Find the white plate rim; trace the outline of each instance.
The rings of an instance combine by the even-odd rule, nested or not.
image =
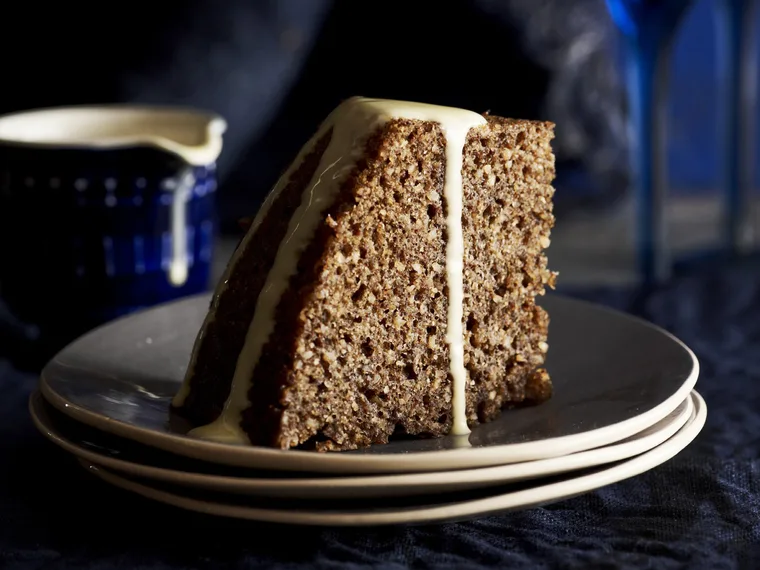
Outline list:
[[[308,461],[308,471],[334,473],[388,473],[433,471],[494,466],[557,457],[606,445],[625,439],[655,424],[678,407],[693,389],[699,376],[700,366],[696,355],[685,343],[669,332],[654,324],[638,317],[604,306],[560,295],[552,295],[556,299],[576,303],[637,322],[660,333],[684,349],[693,362],[691,372],[679,389],[657,405],[643,413],[618,423],[574,434],[536,441],[471,448],[461,448],[392,455],[354,455],[335,452],[324,453],[296,450],[279,450],[260,447],[225,444],[190,438],[183,435],[160,432],[126,423],[98,414],[67,400],[50,387],[46,380],[46,368],[42,371],[39,387],[46,400],[59,410],[76,421],[106,432],[166,451],[200,460],[240,467],[301,471]],[[86,334],[93,334],[102,328],[144,312],[205,297],[203,293],[116,319]]]
[[[310,499],[337,499],[395,497],[457,491],[536,479],[624,460],[654,448],[668,439],[684,426],[693,414],[693,400],[691,395],[684,400],[683,410],[665,425],[638,439],[553,458],[491,467],[446,471],[316,478],[272,479],[212,475],[173,470],[102,455],[81,447],[47,424],[37,411],[35,400],[42,400],[38,391],[30,395],[29,404],[30,414],[37,429],[51,442],[76,457],[98,467],[128,475],[197,489],[260,497]],[[654,429],[656,424],[645,431]]]
[[[521,508],[525,508],[567,499],[637,476],[666,462],[682,451],[694,440],[704,427],[707,415],[707,406],[702,396],[694,390],[691,394],[695,405],[692,419],[671,438],[653,449],[635,457],[594,473],[517,491],[474,500],[398,510],[355,512],[325,512],[301,510],[295,511],[243,507],[234,505],[213,503],[171,493],[123,478],[105,469],[80,460],[83,467],[106,482],[150,499],[188,510],[219,516],[264,522],[318,526],[371,526],[399,524],[433,523],[493,515]]]

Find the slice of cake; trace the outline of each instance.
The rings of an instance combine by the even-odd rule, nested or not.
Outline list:
[[[552,213],[554,158],[551,147],[553,123],[506,119],[453,108],[359,97],[345,101],[330,114],[271,192],[235,252],[219,284],[195,344],[184,383],[174,399],[173,408],[196,426],[189,435],[204,439],[288,449],[346,450],[389,441],[393,435],[428,437],[467,433],[476,424],[494,419],[507,406],[550,398],[551,382],[542,366],[547,350],[548,315],[534,301],[555,281],[544,254],[554,220]]]

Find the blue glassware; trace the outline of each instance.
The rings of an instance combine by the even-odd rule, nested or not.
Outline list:
[[[671,269],[665,218],[665,203],[667,191],[665,98],[668,85],[668,68],[673,40],[677,26],[693,0],[606,0],[609,13],[625,39],[627,72],[626,81],[633,135],[632,168],[637,204],[636,235],[638,265],[642,281],[646,284],[663,281],[669,277]]]
[[[0,117],[0,299],[5,306],[5,315],[0,317],[0,330],[4,323],[3,347],[43,360],[78,335],[103,322],[130,312],[208,289],[216,225],[214,201],[216,184],[215,162],[221,150],[225,122],[215,114],[183,109],[114,106],[94,108],[84,107],[35,111]]]
[[[719,65],[719,75],[721,90],[720,116],[723,157],[723,184],[726,194],[726,205],[723,231],[728,251],[735,254],[747,253],[754,248],[754,232],[751,199],[752,185],[757,70],[757,47],[756,28],[757,0],[717,0],[717,26]]]

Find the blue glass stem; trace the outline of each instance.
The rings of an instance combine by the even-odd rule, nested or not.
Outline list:
[[[756,6],[755,0],[719,0],[717,7],[717,31],[719,64],[719,78],[721,89],[720,113],[723,187],[725,194],[725,211],[723,231],[727,249],[734,254],[746,253],[753,249],[755,231],[752,213],[752,190],[755,111],[757,68],[756,38],[754,33]]]
[[[668,81],[669,42],[664,42],[658,34],[642,34],[629,42],[627,53],[627,84],[631,123],[633,128],[632,153],[632,172],[637,203],[636,224],[637,263],[643,284],[649,285],[667,280],[671,272],[671,261],[667,238],[666,208],[667,188],[666,149],[667,122],[666,111],[666,97]]]

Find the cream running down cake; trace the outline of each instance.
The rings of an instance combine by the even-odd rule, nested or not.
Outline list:
[[[551,380],[542,366],[547,350],[549,316],[535,302],[557,278],[547,267],[545,251],[550,242],[554,170],[553,123],[502,118],[454,108],[407,102],[354,97],[343,102],[328,116],[272,190],[238,246],[219,283],[194,346],[183,384],[171,406],[195,426],[189,436],[210,440],[283,449],[348,450],[388,442],[394,436],[438,437],[449,434],[465,434],[478,424],[495,419],[505,408],[524,403],[539,403],[551,397]]]

